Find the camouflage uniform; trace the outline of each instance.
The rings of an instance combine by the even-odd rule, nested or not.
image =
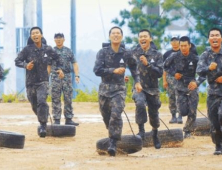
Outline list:
[[[123,123],[122,119],[121,114],[125,106],[126,89],[124,79],[124,74],[118,75],[120,74],[114,74],[113,72],[116,68],[128,66],[130,70],[135,82],[139,82],[139,77],[135,58],[133,58],[130,52],[125,50],[124,48],[120,47],[117,53],[114,52],[110,46],[105,47],[98,52],[94,68],[94,71],[96,75],[101,77],[102,81],[99,87],[99,101],[100,111],[103,117],[103,120],[109,132],[109,137],[113,139],[120,140],[121,136]]]
[[[52,90],[51,88],[52,102],[52,108],[53,118],[56,119],[61,119],[61,111],[62,113],[61,104],[61,94],[63,91],[64,99],[64,115],[66,119],[72,119],[73,117],[72,97],[73,91],[72,87],[71,74],[72,69],[71,65],[77,62],[71,50],[64,46],[60,49],[54,46],[55,51],[60,55],[62,60],[63,60],[63,64],[62,69],[64,73],[64,78],[60,80],[56,72],[56,63],[54,62],[48,64],[52,64],[51,71],[51,82]]]
[[[172,70],[174,70],[174,66],[172,64],[169,69],[170,70],[164,70],[167,72],[166,79],[166,80],[168,84],[167,92],[169,97],[169,109],[172,115],[176,115],[177,112],[176,97],[175,87],[176,81],[174,77],[174,75],[172,75]],[[172,53],[177,52],[179,51],[175,51],[172,49],[168,51],[163,55],[163,61],[165,61]]]
[[[222,49],[220,49],[219,53],[214,53],[212,50],[208,50],[202,53],[199,60],[196,72],[199,76],[199,77],[197,81],[198,86],[200,84],[207,78],[209,86],[208,87],[207,107],[208,109],[208,116],[210,120],[213,127],[213,129],[211,129],[211,132],[216,131],[215,139],[216,143],[216,144],[220,144],[222,137],[221,127],[222,125],[222,84],[215,82],[216,79],[220,76],[222,76]],[[217,69],[212,71],[209,70],[209,66],[212,62],[216,62],[217,64]]]
[[[163,71],[163,61],[161,53],[160,53],[156,50],[152,48],[150,48],[145,54],[141,47],[134,50],[133,49],[133,54],[137,59],[138,68],[139,70],[141,83],[143,90],[141,93],[137,93],[134,89],[133,94],[133,98],[135,102],[136,106],[136,123],[139,124],[143,124],[147,122],[147,116],[146,105],[148,106],[149,120],[150,123],[153,128],[156,129],[160,126],[159,119],[159,114],[158,109],[160,108],[161,104],[159,97],[158,78],[162,77]],[[148,64],[149,62],[148,66],[144,66],[140,59],[139,59],[141,55],[143,55],[147,58]]]
[[[47,121],[48,116],[49,112],[49,107],[46,101],[48,93],[48,81],[49,79],[47,69],[48,62],[51,60],[55,60],[57,64],[57,68],[58,70],[61,66],[61,61],[59,55],[49,46],[42,44],[42,48],[37,48],[33,43],[32,45],[28,45],[19,53],[17,58],[15,60],[15,65],[19,67],[24,68],[26,69],[26,87],[28,100],[29,100],[32,106],[32,109],[37,116],[40,123],[46,123]],[[34,61],[34,66],[32,70],[28,70],[26,68],[27,64],[32,61]]]
[[[190,53],[186,58],[180,51],[175,53],[174,53],[169,57],[166,60],[164,64],[164,69],[168,71],[171,65],[175,65],[175,69],[176,70],[172,71],[172,75],[174,75],[178,73],[182,74],[182,78],[180,80],[176,80],[176,86],[177,104],[179,113],[183,116],[188,116],[187,119],[186,123],[183,129],[185,133],[186,132],[190,132],[192,130],[192,126],[194,122],[196,119],[196,111],[199,99],[198,93],[198,89],[191,91],[188,88],[188,86],[191,81],[195,81],[195,76],[198,59],[197,55]]]

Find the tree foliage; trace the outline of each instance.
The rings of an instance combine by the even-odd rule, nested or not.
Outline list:
[[[130,29],[132,36],[126,36],[125,41],[125,42],[129,44],[133,44],[138,43],[137,35],[140,30],[143,29],[148,29],[151,31],[153,38],[154,43],[156,44],[159,49],[162,41],[169,41],[165,39],[163,39],[163,37],[166,27],[170,25],[171,21],[178,19],[177,15],[176,17],[168,18],[165,14],[164,16],[165,11],[162,11],[161,14],[160,14],[153,12],[152,13],[153,9],[156,9],[161,5],[160,0],[130,0],[129,3],[132,7],[133,8],[129,11],[125,9],[120,11],[120,15],[121,19],[115,18],[112,22],[120,26],[121,27],[127,25]]]
[[[197,49],[199,52],[204,50],[206,48],[204,47],[208,45],[207,41],[208,39],[208,32],[212,27],[216,27],[221,29],[222,31],[222,7],[221,9],[222,0],[206,0],[208,1],[202,0],[204,1],[196,0],[165,0],[163,6],[164,10],[169,11],[177,9],[178,10],[185,8],[188,12],[188,18],[194,18],[195,22],[193,25],[193,28],[189,28],[190,33],[191,32],[197,32],[198,34],[197,36],[193,37],[191,37],[194,43],[199,46]]]

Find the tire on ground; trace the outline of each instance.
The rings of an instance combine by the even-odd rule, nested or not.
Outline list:
[[[24,148],[25,139],[25,135],[19,133],[4,131],[0,131],[0,147],[1,147],[13,148],[20,149]]]
[[[210,134],[210,122],[208,118],[197,118],[193,126],[192,135],[197,136],[211,135]]]
[[[47,130],[46,136],[62,137],[71,137],[75,136],[76,132],[76,127],[72,125],[47,125],[46,132]],[[38,126],[38,135],[41,135],[39,134],[40,130],[40,126]]]
[[[141,137],[137,135],[122,135],[120,141],[117,141],[117,154],[131,154],[140,151],[142,149],[143,143]],[[108,154],[107,152],[109,145],[109,138],[105,138],[97,141],[96,146],[98,154],[102,155],[107,154]]]
[[[169,148],[174,147],[179,147],[183,145],[183,133],[182,129],[170,129],[170,131],[168,130],[159,130],[158,132],[158,136],[161,142],[161,147]],[[153,139],[152,135],[153,135],[152,131],[150,132],[146,132],[145,134],[145,138],[143,142],[143,147],[149,147],[154,146],[153,143]]]

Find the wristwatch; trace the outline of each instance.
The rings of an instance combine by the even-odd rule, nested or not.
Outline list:
[[[76,77],[80,78],[81,77],[77,75],[74,77]]]

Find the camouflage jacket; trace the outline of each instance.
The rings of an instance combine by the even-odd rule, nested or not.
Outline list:
[[[222,84],[218,83],[215,82],[215,81],[218,77],[222,76],[222,50],[221,48],[219,53],[215,53],[211,50],[207,50],[201,54],[200,59],[197,66],[197,70],[196,71],[199,76],[197,80],[198,84],[201,84],[207,77],[208,85],[209,83],[208,90],[208,94],[222,96]],[[211,63],[212,62],[216,62],[217,64],[217,69],[212,71],[209,70],[209,66]]]
[[[126,95],[126,90],[124,78],[124,74],[120,75],[118,74],[114,74],[113,71],[117,68],[121,67],[125,67],[127,66],[130,70],[133,78],[135,82],[140,82],[139,75],[139,73],[137,67],[136,59],[132,56],[131,52],[124,49],[124,48],[120,47],[118,52],[116,53],[112,50],[111,46],[107,46],[109,47],[105,47],[98,52],[97,55],[94,68],[93,70],[96,75],[101,77],[102,81],[99,88],[99,95],[105,96],[108,97],[112,97],[118,94],[120,94],[124,96]]]
[[[38,84],[42,82],[50,80],[49,79],[47,69],[48,63],[52,61],[49,60],[55,60],[57,65],[57,68],[60,69],[62,65],[62,62],[59,55],[53,50],[50,46],[42,44],[42,46],[41,48],[37,48],[33,43],[32,45],[28,45],[20,52],[15,60],[15,64],[17,67],[26,68],[26,67],[29,62],[34,61],[34,66],[32,70],[28,70],[26,69],[26,86]]]
[[[137,48],[132,51],[133,55],[134,56],[136,57],[139,71],[140,75],[140,80],[144,91],[152,95],[159,94],[159,91],[158,78],[162,77],[163,71],[163,61],[162,54],[160,53],[156,50],[152,48],[151,48],[145,53],[140,46],[139,48]],[[148,64],[149,62],[148,66],[144,66],[140,60],[141,55],[143,55],[147,58]]]
[[[177,72],[178,73],[182,74],[182,78],[180,80],[176,80],[176,89],[179,91],[189,92],[188,86],[191,81],[195,81],[196,69],[197,67],[198,57],[196,54],[192,53],[185,57],[180,51],[175,53],[174,53],[169,57],[168,57],[164,63],[164,69],[167,70],[173,65],[175,66],[175,70],[171,72],[174,76]]]
[[[54,47],[54,49],[61,57],[63,65],[62,64],[62,69],[64,73],[68,73],[72,72],[72,66],[71,66],[72,64],[77,62],[75,57],[72,52],[71,49],[68,48],[64,46],[60,49],[56,47]],[[51,71],[52,73],[56,73],[57,68],[56,61],[54,60],[49,60],[53,62],[49,62],[49,65],[52,65]]]
[[[169,66],[171,67],[167,68],[169,69],[167,70],[166,71],[164,67],[164,71],[167,72],[167,76],[173,77],[172,76],[174,77],[174,75],[173,75],[175,71],[175,66],[173,64]],[[164,52],[163,58],[163,62],[166,62],[164,61],[174,53],[179,51],[180,50],[176,51],[175,51],[172,49],[170,50],[165,53]]]

